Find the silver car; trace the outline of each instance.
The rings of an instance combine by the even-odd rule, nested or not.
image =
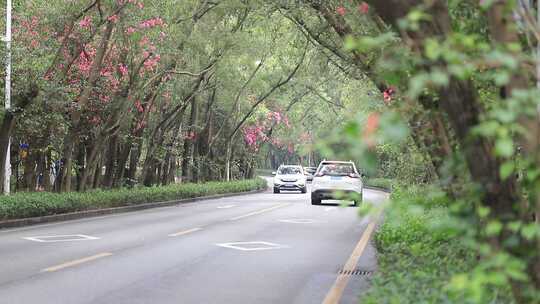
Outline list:
[[[342,161],[322,161],[319,165],[312,181],[311,194],[311,199],[312,205],[319,205],[323,199],[335,199],[339,198],[337,193],[342,193],[354,198],[354,205],[356,206],[362,201],[363,193],[363,184],[361,175],[357,171],[355,164],[351,161],[346,162]]]
[[[299,191],[302,193],[307,193],[306,182],[306,177],[302,166],[292,165],[283,165],[278,168],[277,172],[273,172],[274,176],[273,183],[273,193],[279,193],[284,190],[289,191]]]

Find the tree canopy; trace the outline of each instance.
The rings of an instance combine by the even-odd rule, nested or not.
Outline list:
[[[540,210],[540,123],[538,49],[540,34],[536,1],[512,1],[330,0],[326,1],[198,0],[96,0],[62,1],[20,0],[14,6],[13,55],[13,109],[1,109],[0,160],[11,152],[13,185],[17,191],[83,191],[96,188],[165,185],[175,182],[241,179],[254,176],[256,168],[274,168],[283,163],[317,164],[323,158],[354,159],[369,176],[394,178],[404,183],[433,183],[448,196],[456,199],[457,220],[472,223],[478,252],[488,273],[503,272],[496,283],[473,273],[460,279],[487,287],[508,282],[518,303],[538,298],[540,279],[540,229],[537,221]],[[7,152],[7,140],[12,137],[13,149]]]

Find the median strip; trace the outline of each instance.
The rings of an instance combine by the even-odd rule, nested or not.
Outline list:
[[[230,220],[233,221],[245,218],[252,216],[261,214],[263,213],[272,211],[276,209],[284,207],[290,205],[290,203],[283,203],[285,204],[280,204],[272,207],[263,209],[246,214],[239,216],[231,218]]]
[[[204,228],[196,227],[198,228],[194,228],[186,230],[181,231],[171,234],[167,235],[170,237],[175,237],[184,235],[198,231],[202,230]]]
[[[362,235],[360,240],[347,261],[343,269],[355,269],[358,263],[358,261],[364,251],[373,232],[375,228],[376,221],[372,221],[367,227]],[[322,304],[335,304],[339,303],[343,293],[348,283],[350,276],[344,272],[339,274],[331,289],[327,294]]]
[[[105,253],[102,253],[72,261],[61,264],[47,268],[44,269],[40,272],[53,272],[64,269],[66,268],[75,266],[92,261],[102,258],[107,257],[112,255],[112,253],[107,252],[103,252]]]

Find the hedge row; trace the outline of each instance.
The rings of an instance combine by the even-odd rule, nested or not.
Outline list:
[[[63,193],[38,192],[28,193],[17,193],[7,196],[0,196],[0,220],[15,219],[51,215],[79,211],[125,206],[154,202],[176,200],[228,193],[236,193],[267,188],[267,184],[264,179],[258,178],[257,179],[226,182],[212,182],[197,184],[179,184],[157,187],[143,187],[108,190],[95,190],[81,193],[77,192]]]
[[[407,201],[416,201],[416,192],[399,189],[392,194],[392,207],[387,209],[384,221],[375,235],[375,243],[377,248],[379,269],[373,280],[371,288],[362,300],[363,303],[445,303],[452,302],[444,288],[453,274],[466,269],[470,262],[470,257],[459,249],[458,245],[440,235],[434,234],[427,223],[445,215],[443,209],[429,209],[412,211],[407,205]]]
[[[463,300],[464,295],[449,288],[453,279],[457,274],[469,272],[477,262],[473,252],[466,247],[453,232],[444,226],[449,220],[448,198],[437,194],[426,188],[411,188],[405,189],[397,187],[393,190],[391,208],[387,208],[384,219],[384,223],[380,226],[374,238],[378,253],[378,260],[379,268],[372,281],[372,286],[362,298],[362,303],[469,303]],[[508,303],[503,295],[508,291],[499,291],[499,300],[494,300],[490,303]]]

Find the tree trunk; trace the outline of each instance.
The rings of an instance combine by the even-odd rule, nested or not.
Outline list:
[[[116,169],[114,178],[112,182],[112,187],[119,187],[122,180],[124,180],[126,176],[126,166],[128,163],[129,156],[132,149],[132,145],[133,141],[131,137],[125,142],[121,145],[119,145],[120,147],[119,157],[116,165]]]
[[[131,149],[130,157],[129,162],[129,168],[128,172],[127,177],[130,180],[129,183],[133,183],[136,179],[137,167],[139,163],[139,159],[141,154],[142,141],[144,140],[141,138],[137,138],[136,142],[133,145]]]
[[[190,138],[184,140],[184,150],[182,160],[182,181],[189,182],[193,180],[193,173],[194,157],[196,138],[197,134],[196,133],[197,129],[196,127],[198,115],[198,105],[196,101],[196,98],[192,98],[191,103],[191,110],[190,117],[189,126],[186,130],[190,136]]]
[[[225,164],[225,173],[226,181],[230,181],[231,179],[231,167],[230,163],[232,151],[232,142],[230,141],[228,141],[226,145]]]
[[[71,190],[72,169],[73,157],[73,151],[75,144],[75,138],[71,138],[71,134],[67,134],[64,140],[63,157],[61,161],[60,171],[59,175],[56,180],[56,187],[57,191],[62,192],[70,192]]]
[[[0,132],[0,189],[3,193],[4,180],[5,162],[8,151],[8,145],[9,139],[15,126],[17,112],[12,111],[5,111]],[[30,83],[27,89],[20,94],[13,96],[14,105],[13,109],[17,109],[19,111],[23,111],[26,107],[32,103],[34,99],[38,96],[39,88],[34,83]]]
[[[4,175],[6,160],[6,156],[8,152],[8,142],[15,124],[15,116],[10,112],[6,112],[3,119],[2,123],[2,127],[0,130],[0,188],[3,193],[4,181]]]
[[[111,189],[113,186],[115,174],[115,168],[116,170],[115,164],[117,159],[118,149],[118,136],[114,134],[109,141],[109,144],[107,148],[107,153],[103,156],[105,159],[105,167],[106,165],[105,175],[103,178],[103,187]],[[120,168],[117,169],[120,170]]]

